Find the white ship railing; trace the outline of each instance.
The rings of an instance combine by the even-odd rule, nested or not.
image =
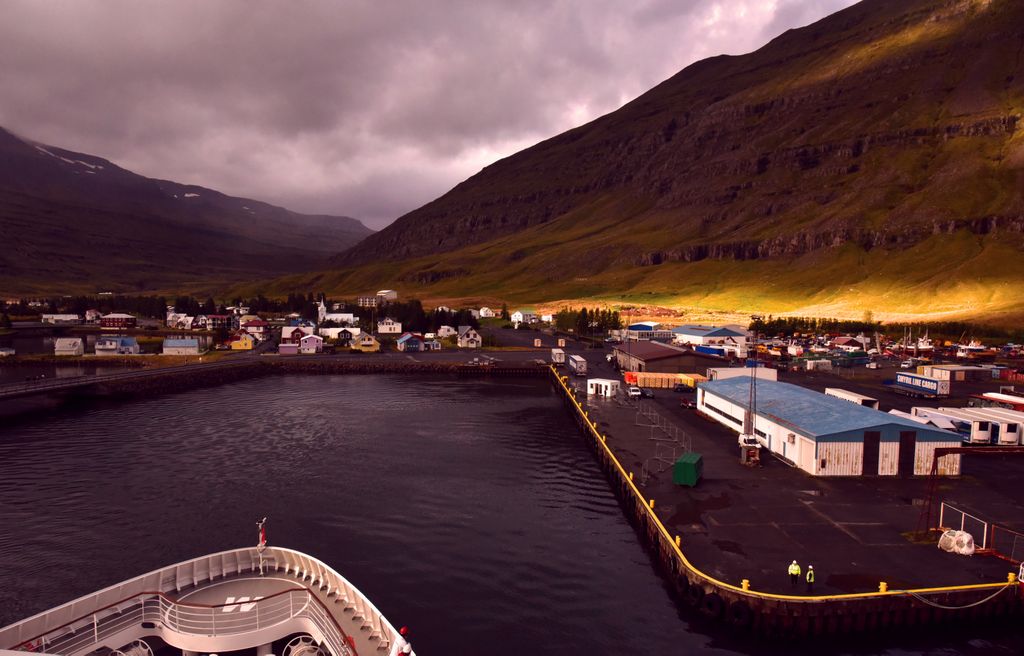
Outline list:
[[[146,622],[180,634],[218,637],[244,634],[262,630],[293,619],[309,620],[324,637],[324,646],[335,656],[351,656],[356,652],[335,616],[317,595],[314,589],[342,611],[349,611],[392,655],[396,650],[397,631],[365,596],[342,576],[319,560],[293,550],[269,547],[262,554],[265,570],[283,571],[296,577],[303,587],[282,591],[259,600],[212,605],[177,602],[165,595],[220,578],[259,571],[260,555],[256,548],[240,549],[212,554],[153,571],[86,596],[0,629],[0,648],[61,654],[80,654],[93,650],[107,639]]]

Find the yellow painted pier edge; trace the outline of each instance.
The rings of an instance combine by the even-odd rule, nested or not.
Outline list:
[[[577,421],[584,433],[593,438],[593,445],[610,474],[615,474],[625,501],[633,500],[631,506],[650,547],[657,551],[661,565],[672,574],[674,586],[682,599],[704,615],[767,635],[804,636],[871,631],[910,626],[934,625],[958,619],[1021,615],[1020,585],[1014,573],[1009,573],[1005,581],[982,584],[889,590],[887,582],[879,582],[878,591],[831,595],[789,595],[757,591],[746,578],[738,586],[716,579],[694,566],[683,553],[681,536],[672,536],[655,512],[655,499],[648,499],[635,483],[633,473],[624,468],[567,383],[552,364],[549,368],[555,386],[573,410]]]

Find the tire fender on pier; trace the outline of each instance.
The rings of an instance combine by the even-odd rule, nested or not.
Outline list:
[[[738,628],[745,628],[751,625],[753,617],[753,612],[747,603],[743,601],[735,601],[729,606],[728,615],[728,620],[730,624]]]
[[[705,593],[704,589],[698,585],[691,584],[686,593],[686,601],[690,606],[699,608],[703,600]]]
[[[725,603],[721,596],[716,593],[711,593],[705,595],[700,605],[700,611],[706,616],[712,619],[717,619],[721,618],[725,607]]]

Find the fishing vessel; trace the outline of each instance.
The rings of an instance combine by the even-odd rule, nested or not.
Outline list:
[[[0,649],[66,656],[193,656],[234,652],[251,656],[395,656],[413,653],[404,631],[396,629],[358,589],[328,565],[313,557],[294,550],[268,546],[262,521],[257,546],[220,552],[188,560],[138,576],[0,629]]]

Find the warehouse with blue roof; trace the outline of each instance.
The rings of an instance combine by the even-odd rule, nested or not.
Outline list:
[[[672,337],[673,343],[691,346],[696,350],[724,356],[746,357],[748,346],[748,335],[746,331],[724,326],[684,325],[672,329]]]
[[[814,476],[897,475],[925,475],[930,474],[935,447],[960,447],[963,441],[958,434],[939,429],[791,384],[757,378],[753,418],[753,429],[763,447],[780,458]],[[698,386],[697,406],[699,411],[738,433],[742,433],[749,408],[751,379],[745,375],[702,383]],[[940,458],[938,470],[939,475],[960,475],[960,455],[947,455]]]

